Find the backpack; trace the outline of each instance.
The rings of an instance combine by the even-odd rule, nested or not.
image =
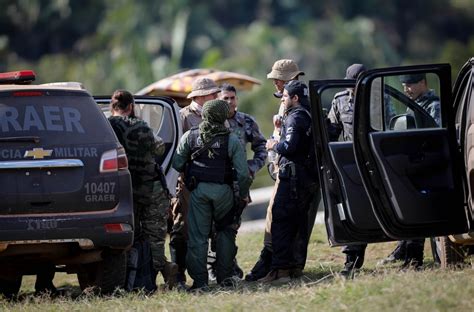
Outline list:
[[[133,247],[128,251],[127,270],[125,289],[127,291],[140,290],[144,290],[148,292],[153,292],[157,289],[156,280],[157,272],[153,269],[153,264],[150,244],[148,240],[142,239],[134,242]]]

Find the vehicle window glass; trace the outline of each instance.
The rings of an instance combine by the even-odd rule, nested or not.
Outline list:
[[[160,105],[144,104],[139,104],[136,112],[137,116],[147,122],[152,129],[155,135],[161,137],[165,143],[173,141],[173,136],[172,134],[174,130],[172,119],[169,111]]]
[[[371,91],[370,104],[370,115],[371,127],[375,130],[379,131],[383,129],[383,122],[382,124],[383,119],[382,108],[384,104],[383,100],[384,100],[382,89],[382,77],[374,79],[372,83]]]
[[[438,75],[431,73],[415,73],[417,74],[387,76],[374,79],[371,86],[370,102],[371,114],[371,125],[374,130],[389,130],[400,131],[421,128],[434,128],[441,127],[441,111],[439,93],[440,85]]]
[[[32,136],[39,137],[41,144],[63,144],[67,142],[73,144],[92,144],[115,140],[112,130],[101,113],[92,97],[84,93],[65,92],[48,90],[43,96],[11,96],[7,94],[0,95],[0,137],[23,137]]]

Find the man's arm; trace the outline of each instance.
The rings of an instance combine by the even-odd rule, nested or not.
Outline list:
[[[172,167],[179,172],[183,172],[186,164],[190,158],[190,149],[188,144],[187,139],[189,135],[189,131],[182,136],[182,137],[179,144],[175,154],[174,154],[172,163]]]
[[[341,133],[343,128],[342,124],[340,120],[340,115],[337,106],[337,99],[335,98],[332,102],[330,111],[329,112],[327,118],[327,124],[326,122],[328,132],[329,140],[332,141],[337,141]]]
[[[247,161],[249,169],[252,174],[253,175],[264,166],[267,156],[267,152],[265,147],[266,139],[260,131],[258,125],[253,117],[245,114],[246,125],[246,129],[247,141],[251,143],[251,149],[254,153],[253,158]]]
[[[440,101],[436,100],[429,104],[429,105],[427,110],[431,117],[433,117],[433,118],[438,126],[442,125],[441,124],[440,105]]]
[[[229,146],[228,151],[230,159],[231,157],[233,167],[237,174],[237,179],[239,186],[239,191],[241,198],[246,198],[249,194],[249,190],[252,180],[249,174],[245,153],[239,139],[235,135],[231,133],[229,136]]]
[[[301,116],[295,115],[291,115],[287,117],[285,122],[286,130],[286,137],[281,139],[279,143],[275,144],[273,148],[277,153],[283,156],[291,156],[296,152],[298,144],[301,139],[301,133],[304,131],[298,131],[299,128],[303,128],[308,123]]]

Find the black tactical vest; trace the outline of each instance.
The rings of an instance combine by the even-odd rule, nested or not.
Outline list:
[[[202,142],[199,136],[199,128],[192,128],[190,132],[188,139],[191,155],[195,155],[195,158],[190,161],[187,168],[185,178],[188,189],[193,190],[199,182],[208,182],[222,184],[232,184],[233,178],[231,160],[228,155],[228,149],[229,135],[219,136],[213,139],[213,144],[207,149],[200,152],[197,152],[203,148]],[[208,156],[211,149],[212,151],[212,158]]]

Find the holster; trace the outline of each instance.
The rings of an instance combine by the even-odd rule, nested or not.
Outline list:
[[[286,164],[280,165],[278,175],[279,173],[279,179],[282,180],[289,180],[290,182],[290,198],[292,199],[296,199],[298,198],[297,185],[298,180],[297,177],[296,168],[296,164],[293,162],[287,162]]]

